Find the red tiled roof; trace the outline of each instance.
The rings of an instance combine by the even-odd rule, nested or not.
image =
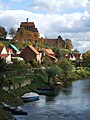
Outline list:
[[[77,58],[78,57],[79,58],[81,54],[74,53],[73,56],[75,56]]]
[[[30,26],[31,27],[35,27],[35,26],[34,22],[21,22],[20,27]]]
[[[57,60],[57,58],[55,56],[50,55],[48,56],[54,59]]]
[[[55,55],[55,53],[51,50],[53,49],[45,49],[45,52],[50,55]]]
[[[0,57],[5,58],[6,58],[10,55],[8,54],[0,54]]]
[[[40,53],[31,45],[28,46],[32,49],[32,52],[33,50],[35,54],[40,55]]]
[[[39,48],[38,51],[45,51],[45,48]]]

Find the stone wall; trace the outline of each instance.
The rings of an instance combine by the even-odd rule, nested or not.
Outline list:
[[[16,83],[12,84],[14,85],[5,86],[4,85],[3,90],[7,91],[10,90],[17,89],[21,87],[23,87],[27,85],[30,85],[31,84],[31,80],[29,79],[30,80],[26,80],[22,82]]]

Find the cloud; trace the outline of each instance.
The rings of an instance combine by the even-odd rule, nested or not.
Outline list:
[[[33,21],[41,34],[44,34],[45,37],[50,38],[57,38],[59,34],[60,35],[61,35],[63,39],[70,38],[72,41],[74,45],[74,48],[78,48],[81,52],[82,51],[86,50],[90,48],[90,18],[90,14],[86,11],[82,13],[78,12],[70,14],[62,14],[64,15],[56,14],[49,14],[51,13],[45,14],[38,14],[31,12],[23,10],[1,10],[0,13],[0,26],[2,26],[6,28],[8,30],[11,28],[9,27],[13,27],[17,29],[22,21],[26,21],[26,18],[29,18],[29,21]]]
[[[66,38],[70,38],[72,41],[74,49],[78,49],[81,53],[82,52],[86,51],[90,49],[90,32],[81,32],[77,33],[62,33],[61,36],[65,39]]]
[[[82,0],[84,1],[80,0],[49,0],[51,1],[45,0],[33,0],[33,1],[30,5],[31,11],[33,8],[34,11],[38,11],[51,12],[51,13],[56,12],[65,12],[69,11],[70,13],[70,9],[71,11],[80,10],[84,10],[88,4],[90,2],[87,0]],[[72,8],[73,10],[71,10]]]

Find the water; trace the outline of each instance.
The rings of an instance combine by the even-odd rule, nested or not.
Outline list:
[[[28,112],[28,116],[14,116],[18,119],[16,120],[90,120],[90,79],[85,79],[87,80],[82,80],[76,81],[71,84],[66,88],[62,88],[61,90],[60,86],[57,86],[55,92],[55,96],[50,97],[44,96],[40,96],[40,100],[35,102],[31,102],[26,104],[23,106],[22,105],[22,109]]]

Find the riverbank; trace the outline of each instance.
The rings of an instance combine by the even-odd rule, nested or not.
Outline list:
[[[2,102],[4,102],[8,104],[10,104],[14,106],[23,105],[23,101],[22,103],[21,99],[19,99],[19,97],[14,94],[11,93],[13,92],[9,92],[2,90],[0,90],[0,106],[2,106]],[[9,112],[2,109],[2,107],[0,107],[0,120],[10,120],[12,118],[12,114]]]
[[[26,104],[23,107],[22,105],[22,109],[28,112],[28,115],[26,116],[16,116],[16,119],[19,120],[37,120],[43,119],[44,120],[90,120],[90,78],[88,79],[82,79],[72,82],[72,84],[66,87],[68,88],[64,89],[59,86],[56,86],[55,96],[40,96],[40,100],[39,101]]]
[[[39,74],[37,77],[37,75],[35,76],[34,77],[30,85],[27,85],[23,87],[21,87],[17,89],[13,90],[9,90],[9,92],[5,91],[1,91],[0,98],[0,103],[3,102],[10,104],[12,104],[14,106],[23,105],[23,103],[19,97],[23,95],[25,93],[29,92],[34,89],[37,88],[44,87],[48,86],[47,81],[47,79],[46,81],[44,76],[44,80],[42,76],[41,78]],[[90,76],[90,69],[86,68],[80,68],[76,69],[74,72],[73,70],[72,76],[69,76],[67,80],[68,81],[73,81],[81,79],[84,79]],[[5,111],[1,109],[0,110],[0,119],[5,120],[10,119],[12,117],[11,113]]]
[[[86,67],[80,67],[76,68],[72,73],[71,76],[69,76],[68,80],[75,81],[76,80],[88,78],[90,77],[90,68]]]
[[[14,106],[19,106],[24,104],[22,100],[20,99],[20,95],[21,96],[25,93],[29,92],[33,89],[40,87],[44,87],[48,85],[46,84],[42,81],[38,79],[36,79],[32,81],[32,84],[21,87],[20,88],[7,91],[1,90],[0,91],[0,105],[3,105],[1,103],[4,102],[8,104],[10,104]],[[12,114],[11,113],[0,108],[0,120],[11,120],[12,116]]]

